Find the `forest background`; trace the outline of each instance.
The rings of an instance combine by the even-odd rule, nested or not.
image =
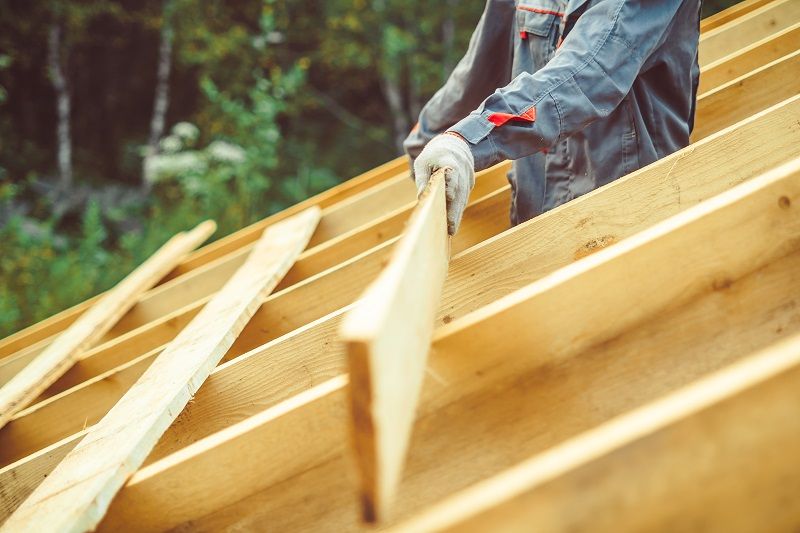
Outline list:
[[[140,263],[172,235],[210,217],[218,221],[220,237],[399,155],[402,141],[425,102],[444,81],[465,50],[485,0],[400,1],[392,0],[228,0],[0,0],[0,338],[107,289]],[[704,1],[704,16],[733,4],[735,0]]]

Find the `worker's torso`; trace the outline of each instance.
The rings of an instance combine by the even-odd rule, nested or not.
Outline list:
[[[668,31],[670,35],[648,60],[622,103],[605,118],[590,124],[580,132],[564,140],[545,154],[537,154],[514,162],[511,179],[515,191],[511,217],[514,223],[519,223],[618,178],[688,145],[693,120],[695,96],[699,73],[696,58],[699,29],[699,0],[686,0]],[[513,36],[512,79],[523,72],[534,72],[543,67],[557,52],[559,44],[570,32],[576,21],[596,0],[517,0]]]

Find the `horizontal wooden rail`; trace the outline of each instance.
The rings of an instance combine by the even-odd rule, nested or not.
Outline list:
[[[369,188],[390,180],[395,187],[402,182],[408,182],[407,177],[396,175],[406,169],[407,161],[402,157],[394,160],[294,206],[245,228],[200,250],[170,276],[176,276],[227,255],[252,242],[263,228],[310,205],[317,205],[324,208],[340,203],[352,203],[352,196],[365,196]],[[0,359],[48,338],[68,325],[89,301],[87,301],[0,341]],[[745,13],[749,13],[750,9],[737,9],[726,16],[726,20],[736,18]],[[719,29],[717,33],[735,32],[740,30],[731,24]],[[406,187],[402,194],[407,196],[408,201],[412,200],[412,190]],[[733,53],[739,48],[734,47],[726,52]],[[701,52],[704,45],[701,41]],[[378,201],[371,204],[377,205]]]
[[[762,39],[776,32],[784,29],[800,21],[800,4],[794,0],[775,0],[763,6],[749,12],[728,23],[701,34],[700,40],[699,61],[701,67],[714,62]]]
[[[703,94],[793,52],[800,49],[800,21],[784,30],[771,35],[755,43],[705,66],[701,71],[698,94]]]
[[[696,141],[710,134],[739,121],[743,117],[758,112],[786,99],[800,94],[800,76],[795,75],[800,69],[800,49],[753,71],[741,77],[737,78],[698,98],[695,128],[692,134],[692,140]]]
[[[559,379],[535,383],[522,381],[521,368],[534,369],[555,364],[612,339],[651,318],[657,323],[661,313],[702,296],[722,291],[754,271],[800,249],[800,223],[791,204],[800,201],[800,161],[754,179],[582,261],[573,264],[441,329],[436,337],[428,389],[423,389],[419,443],[439,432],[439,443],[455,455],[468,446],[469,439],[456,448],[451,445],[457,432],[440,430],[457,416],[462,428],[473,426],[493,437],[500,431],[508,437],[521,428],[518,413],[484,426],[481,405],[516,383],[516,390],[531,391]],[[348,500],[338,497],[348,482],[340,443],[344,382],[332,381],[188,447],[137,472],[112,506],[103,528],[110,531],[135,518],[143,530],[165,529],[218,508],[228,519],[237,515],[221,508],[259,492],[248,505],[278,529],[316,529],[322,516],[333,530],[351,529],[355,523]],[[291,509],[316,492],[315,513],[292,513]],[[430,472],[447,459],[430,452],[422,470]],[[428,485],[454,483],[439,471],[425,477]],[[246,465],[234,458],[246,453],[259,458]],[[646,263],[648,276],[631,277]],[[287,442],[313,441],[302,447],[286,446]],[[530,433],[516,439],[517,446],[532,437]],[[223,464],[227,476],[213,474]],[[435,421],[426,426],[425,417],[435,414]],[[555,396],[560,406],[569,395]],[[506,400],[500,406],[519,406]],[[738,232],[722,231],[732,225]],[[567,416],[556,408],[556,417]],[[485,442],[479,451],[488,453]]]
[[[774,0],[743,0],[726,9],[707,17],[703,18],[700,23],[701,32],[707,32],[721,26],[734,20],[773,1]]]
[[[22,412],[0,432],[0,464],[6,465],[72,434],[100,419],[113,404],[138,377],[158,353],[158,343],[146,354],[125,359],[114,349],[79,362],[75,371],[86,377],[91,374],[90,379]],[[266,300],[225,356],[225,361],[242,354],[353,302],[368,282],[378,275],[384,263],[389,257],[394,239],[371,251],[307,281],[271,296]],[[502,231],[506,224],[508,209],[508,185],[499,191],[475,202],[468,207],[469,220],[465,220],[458,238],[459,250],[482,241]],[[317,305],[309,306],[308,301],[318,301]],[[320,300],[318,294],[325,294],[327,298]]]
[[[406,158],[400,157],[394,160],[360,175],[287,209],[244,228],[207,246],[190,255],[180,268],[170,274],[166,279],[171,279],[230,253],[244,245],[254,242],[266,227],[312,206],[326,208],[362,192],[379,183],[396,177],[395,182],[403,181],[398,175],[406,169],[408,164]],[[30,345],[48,338],[65,328],[83,312],[98,296],[59,313],[47,319],[18,332],[4,339],[0,339],[0,358],[13,354]],[[410,202],[413,198],[413,187],[408,186],[404,194]]]
[[[453,259],[439,314],[441,323],[447,323],[593,251],[599,250],[684,209],[787,160],[800,140],[796,122],[800,117],[800,97],[796,97],[652,165],[544,215],[481,243]],[[45,453],[0,470],[0,485],[4,481],[22,491],[38,482],[43,461],[53,460],[53,454]],[[331,347],[313,333],[322,326],[318,323],[297,334],[307,338],[306,353],[330,354]],[[234,398],[219,397],[219,408],[224,419],[234,412],[246,412],[243,405],[237,407]],[[6,513],[15,506],[16,499],[3,500],[0,493],[0,510]],[[251,370],[236,378],[243,388],[250,382]],[[629,211],[628,205],[643,205],[642,211]],[[188,441],[176,435],[176,446]],[[228,368],[237,369],[233,361]]]
[[[800,335],[795,335],[667,396],[569,440],[446,500],[427,512],[391,531],[452,531],[523,530],[535,522],[538,531],[590,530],[595,531],[690,529],[702,523],[704,529],[732,531],[789,530],[800,522],[800,507],[784,503],[795,500],[800,482],[800,454],[790,452],[800,447],[800,420],[795,409],[800,403]]]

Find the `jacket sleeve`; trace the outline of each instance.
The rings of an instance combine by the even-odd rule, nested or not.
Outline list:
[[[412,159],[416,158],[430,139],[446,130],[465,117],[498,87],[504,86],[510,82],[513,40],[512,29],[515,8],[513,0],[488,0],[478,25],[471,38],[467,52],[457,65],[445,84],[422,109],[417,124],[404,143],[405,151]]]
[[[534,74],[522,73],[506,86],[495,91],[474,111],[450,129],[467,139],[475,159],[476,171],[508,159],[518,159],[550,147],[596,120],[609,115],[624,99],[648,58],[663,42],[683,0],[602,0],[584,12],[553,57],[545,66]]]

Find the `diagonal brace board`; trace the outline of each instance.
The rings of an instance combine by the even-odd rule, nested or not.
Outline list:
[[[445,171],[438,171],[432,177],[410,219],[409,224],[386,268],[365,292],[358,304],[345,318],[341,330],[341,336],[346,346],[350,376],[350,396],[354,445],[361,482],[362,513],[366,521],[374,521],[387,512],[397,488],[412,427],[419,394],[425,371],[432,334],[449,262],[449,245],[445,208]]]
[[[0,389],[0,427],[4,426],[16,413],[23,409],[49,386],[70,369],[80,356],[112,328],[126,312],[134,306],[141,295],[164,277],[192,251],[210,237],[216,229],[216,224],[209,220],[200,224],[188,233],[182,232],[171,238],[148,259],[103,296],[100,300],[74,322],[49,346]]]
[[[311,208],[266,230],[243,265],[220,291],[167,347],[146,372],[109,412],[64,459],[8,520],[0,531],[25,531],[34,529],[46,520],[50,529],[60,531],[85,531],[94,529],[106,511],[112,499],[128,478],[142,463],[166,429],[185,406],[219,361],[263,300],[277,284],[306,246],[319,221],[320,209]]]

